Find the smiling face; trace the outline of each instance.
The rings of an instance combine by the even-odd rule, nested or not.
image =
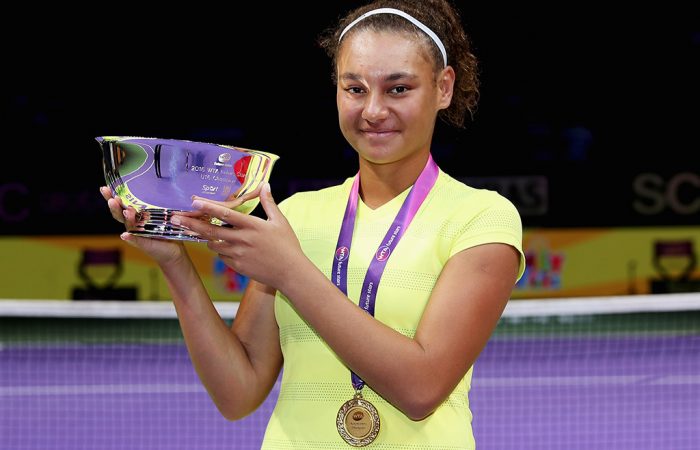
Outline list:
[[[337,72],[338,76],[337,101],[340,128],[344,136],[361,157],[373,163],[382,164],[395,162],[405,158],[428,153],[438,111],[449,106],[454,82],[454,72],[450,66],[435,74],[434,64],[422,41],[408,35],[394,32],[377,32],[367,29],[351,34],[344,39],[337,58]]]

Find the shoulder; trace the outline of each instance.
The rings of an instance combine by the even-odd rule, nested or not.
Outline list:
[[[494,190],[473,187],[441,171],[436,186],[436,199],[438,203],[456,214],[465,218],[476,217],[485,214],[502,214],[517,219],[519,226],[520,218],[519,214],[513,203],[501,194]]]
[[[518,277],[522,275],[526,263],[522,249],[522,222],[519,212],[512,202],[495,190],[474,188],[441,172],[442,183],[439,197],[445,208],[449,207],[451,212],[448,222],[451,226],[445,228],[453,232],[454,241],[451,250],[451,256],[464,249],[487,243],[502,243],[510,245],[520,253],[520,265]]]
[[[318,217],[326,216],[331,210],[339,208],[344,208],[347,200],[350,187],[352,183],[353,178],[349,178],[340,184],[316,190],[296,192],[279,203],[279,208],[291,223],[296,218],[302,219],[311,215]]]

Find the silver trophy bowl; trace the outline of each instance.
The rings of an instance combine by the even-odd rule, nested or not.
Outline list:
[[[114,198],[119,197],[124,208],[133,207],[138,211],[136,227],[127,231],[135,235],[158,238],[191,241],[207,241],[203,237],[192,231],[174,224],[170,221],[174,214],[199,215],[191,207],[193,195],[221,202],[230,202],[256,190],[260,186],[268,181],[274,164],[280,157],[271,153],[225,145],[184,140],[123,136],[102,136],[96,138],[101,148],[104,174],[107,185],[111,188]],[[248,214],[259,204],[259,197],[254,197],[231,209]],[[221,226],[226,224],[216,218],[200,215],[200,219]]]

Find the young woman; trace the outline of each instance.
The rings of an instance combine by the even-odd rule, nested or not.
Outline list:
[[[259,195],[268,220],[233,212],[228,206],[196,198],[192,208],[226,221],[232,228],[214,226],[190,217],[178,217],[179,223],[209,238],[208,247],[233,269],[252,278],[230,330],[219,317],[184,248],[179,242],[135,237],[125,232],[121,237],[156,259],[167,279],[190,355],[198,374],[222,414],[229,419],[242,418],[256,409],[267,397],[284,364],[280,395],[265,435],[264,449],[326,449],[368,445],[372,448],[474,449],[468,396],[472,366],[488,340],[525,266],[521,248],[521,220],[514,206],[498,193],[467,187],[442,171],[431,157],[431,141],[438,116],[459,127],[466,113],[474,109],[478,92],[476,63],[456,10],[445,0],[377,1],[351,12],[320,40],[334,62],[339,124],[343,135],[358,153],[359,172],[340,185],[318,191],[298,193],[276,205],[266,184]],[[136,211],[122,209],[106,187],[101,189],[115,218],[132,226]]]

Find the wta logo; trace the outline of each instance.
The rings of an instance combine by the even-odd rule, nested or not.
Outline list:
[[[377,250],[376,255],[376,260],[382,262],[386,261],[389,257],[391,252],[391,249],[387,246],[382,246]]]
[[[348,259],[349,253],[349,249],[344,246],[340,246],[342,247],[338,247],[335,253],[335,259],[338,261],[344,261]]]

